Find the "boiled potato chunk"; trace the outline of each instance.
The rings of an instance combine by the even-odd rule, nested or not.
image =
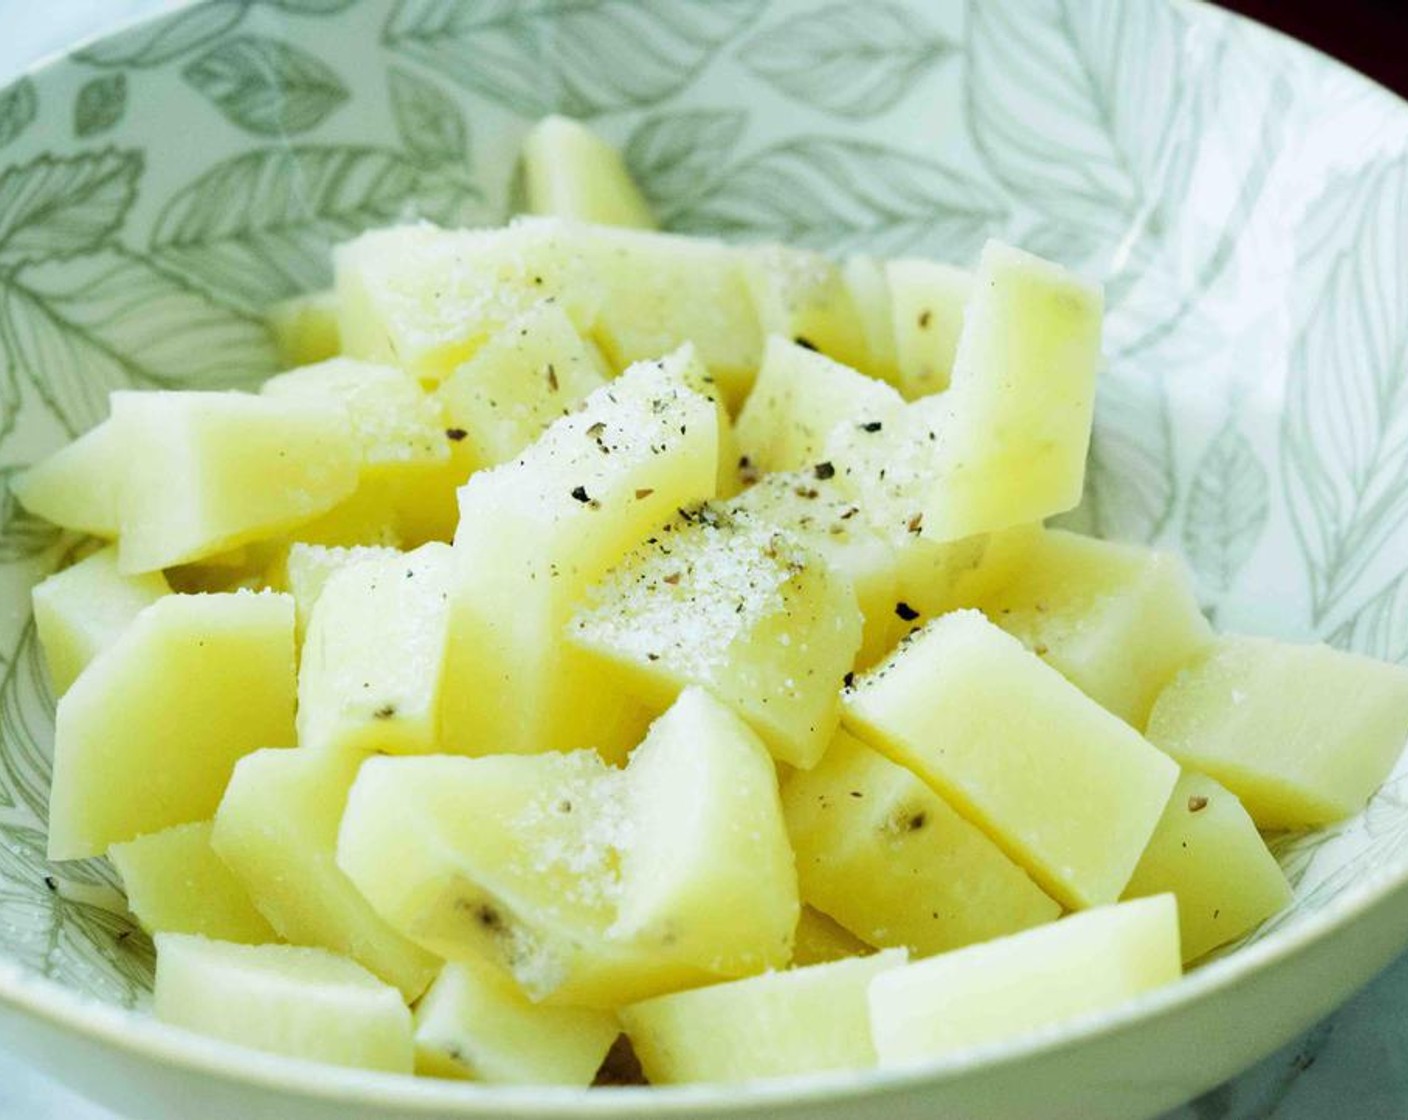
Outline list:
[[[860,510],[825,469],[767,474],[722,508],[739,521],[780,530],[816,554],[849,579],[863,617],[863,636],[854,662],[866,667],[888,652],[902,634],[905,623],[895,612],[901,597],[898,591],[897,560],[893,548],[869,525]]]
[[[432,542],[411,552],[353,563],[332,574],[318,597],[303,646],[298,681],[298,737],[301,748],[391,753],[429,753],[439,746],[439,716],[453,567],[451,546]]]
[[[925,259],[901,259],[888,261],[886,266],[899,377],[897,386],[907,399],[915,399],[944,390],[949,385],[964,318],[964,309],[973,288],[973,274],[964,269]]]
[[[1408,668],[1318,646],[1286,644],[1267,639],[1228,635],[1175,677],[1158,699],[1149,720],[1148,738],[1185,766],[1210,775],[1238,797],[1260,829],[1312,827],[1344,819],[1359,811],[1391,771],[1408,738]]]
[[[1283,873],[1238,799],[1213,779],[1192,771],[1184,771],[1124,894],[1129,898],[1171,893],[1177,898],[1183,960],[1190,961],[1245,933],[1292,901],[1292,890]]]
[[[543,299],[555,298],[581,330],[590,329],[596,320],[599,298],[594,269],[584,253],[586,227],[554,220],[521,220],[501,229],[445,230],[426,224],[372,230],[337,248],[334,255],[340,334],[346,355],[400,367],[428,384],[442,381],[496,332]]]
[[[288,367],[297,367],[323,361],[340,354],[341,342],[338,327],[338,311],[336,295],[331,289],[298,295],[275,304],[266,311],[265,318],[282,361]]]
[[[280,945],[242,945],[185,934],[165,933],[156,935],[157,963],[153,1007],[158,1020],[229,1042],[290,1057],[396,1073],[411,1073],[414,1066],[410,1014],[398,993],[352,961],[321,949]]]
[[[685,511],[591,590],[587,605],[573,621],[572,640],[595,657],[598,666],[659,711],[690,684],[706,687],[753,726],[777,759],[805,769],[818,761],[838,724],[837,687],[851,666],[861,638],[861,618],[849,580],[775,529],[740,521],[711,506]]]
[[[1048,893],[1070,909],[1094,906],[1118,899],[1161,815],[1177,779],[1178,767],[1122,721],[1107,712],[976,611],[958,611],[934,621],[910,637],[889,659],[856,681],[843,700],[846,728],[922,778],[958,811],[989,834]]]
[[[983,252],[967,308],[949,391],[944,396],[949,415],[938,442],[934,478],[924,509],[923,532],[937,540],[949,540],[1037,521],[1074,507],[1081,498],[1093,413],[1102,309],[1100,290],[1056,265],[992,241]]]
[[[46,578],[32,590],[35,628],[46,659],[55,695],[62,695],[95,656],[116,641],[141,610],[172,590],[161,572],[125,576],[118,571],[116,550],[109,546]]]
[[[237,760],[259,747],[294,744],[294,684],[293,603],[287,595],[243,593],[162,597],[141,611],[117,640],[95,659],[59,701],[56,716],[54,770],[50,799],[49,858],[83,858],[103,853],[109,846],[173,825],[210,818]]]
[[[904,407],[903,399],[887,384],[870,378],[821,354],[774,335],[768,338],[756,384],[739,416],[736,432],[739,449],[753,467],[764,472],[809,469],[825,458],[824,451],[831,431],[844,422],[862,426],[894,420]]]
[[[793,967],[801,967],[868,955],[874,952],[874,947],[862,941],[825,914],[807,905],[802,905],[793,940]]]
[[[336,358],[273,377],[262,386],[261,394],[281,399],[331,403],[346,408],[348,437],[359,450],[360,473],[358,490],[327,515],[293,533],[297,539],[333,544],[363,544],[390,536],[412,543],[451,537],[457,516],[455,492],[471,471],[471,464],[451,462],[451,449],[454,445],[439,401],[424,392],[414,377],[396,368],[347,358]]]
[[[684,387],[677,369],[698,361],[686,346],[662,362],[642,363],[587,398],[584,409],[554,423],[518,460],[475,474],[460,492],[461,522],[455,541],[455,567],[443,724],[445,748],[468,754],[520,753],[593,747],[617,758],[638,741],[646,721],[636,704],[611,685],[587,657],[565,641],[565,628],[585,589],[677,510],[712,494],[716,485],[718,437],[715,405]]]
[[[656,228],[654,217],[616,149],[580,122],[554,114],[541,119],[524,138],[522,160],[529,211],[541,215],[552,215],[605,225],[649,229]]]
[[[337,863],[386,921],[438,955],[457,961],[487,960],[510,973],[531,999],[559,1005],[610,1008],[634,999],[708,982],[717,977],[664,951],[610,937],[621,892],[620,862],[630,829],[621,771],[607,767],[594,752],[563,754],[374,758],[365,763],[349,796],[338,845]]]
[[[271,586],[281,587],[291,593],[295,604],[297,637],[301,645],[316,603],[331,577],[345,567],[373,560],[387,560],[402,555],[398,549],[382,546],[361,546],[341,547],[294,542],[270,569],[268,577]]]
[[[1181,976],[1177,908],[1170,894],[1097,908],[1030,930],[925,959],[877,976],[868,991],[874,1044],[882,1068],[921,1064],[960,1049],[1000,1041],[1041,1027],[1110,1008],[1141,993],[1177,980]]]
[[[903,950],[886,950],[869,956],[794,969],[659,997],[622,1008],[619,1016],[651,1084],[702,1082],[736,1083],[804,1073],[871,1068],[876,1062],[867,1009],[867,989],[876,978],[904,965]]]
[[[707,692],[688,687],[631,754],[625,785],[633,838],[621,855],[621,887],[616,919],[609,932],[623,941],[665,949],[716,974],[745,975],[788,964],[799,908],[796,871],[779,800],[775,766],[765,746],[746,724]]]
[[[1048,529],[1034,539],[1022,568],[999,591],[979,603],[990,619],[1024,643],[1101,705],[1136,728],[1143,728],[1156,697],[1178,670],[1212,645],[1213,633],[1200,609],[1189,573],[1179,556],[1168,553]]]
[[[1020,571],[1041,531],[1039,525],[1025,525],[940,544],[914,534],[898,545],[897,592],[922,621],[931,619],[954,610],[975,607],[1001,591]]]
[[[616,1016],[608,1011],[581,1008],[541,1006],[530,1001],[510,975],[484,961],[460,961],[446,966],[417,1005],[414,1018],[416,1070],[419,1075],[471,1080],[494,1084],[560,1085],[584,1088],[590,1085],[621,1029]]]
[[[234,392],[117,392],[112,395],[112,419],[123,454],[121,464],[119,567],[129,573],[150,571],[208,557],[258,539],[274,536],[329,510],[356,488],[359,470],[358,448],[346,438],[347,412],[335,403],[272,399]]]
[[[979,829],[965,820],[915,775],[841,731],[812,771],[796,771],[787,776],[782,795],[788,830],[796,851],[798,877],[805,901],[872,945],[905,947],[924,957],[1057,919],[1062,910]]]
[[[739,408],[753,383],[763,342],[737,250],[717,241],[660,233],[590,227],[583,251],[594,261],[592,282],[601,292],[601,311],[593,333],[612,365],[619,370],[634,362],[655,359],[686,343],[693,343],[731,410]]]
[[[856,311],[867,348],[867,360],[857,363],[857,368],[871,376],[896,386],[900,385],[897,342],[894,333],[892,304],[885,264],[870,255],[857,254],[847,257],[842,264],[842,278]]]
[[[550,423],[572,412],[589,393],[602,386],[611,374],[593,345],[584,341],[565,312],[555,302],[537,304],[496,333],[468,361],[459,367],[437,390],[448,429],[457,434],[452,453],[463,462],[466,479],[472,469],[504,463],[518,456]]]
[[[105,538],[117,538],[120,527],[118,476],[122,454],[114,424],[109,420],[96,426],[13,478],[11,492],[29,512],[62,527]]]
[[[744,275],[762,331],[768,335],[777,335],[824,354],[847,366],[861,368],[870,358],[866,334],[840,268],[832,259],[813,251],[773,244],[741,249]]]
[[[260,395],[286,401],[331,402],[346,409],[344,436],[356,449],[363,474],[445,463],[450,455],[439,403],[423,392],[416,380],[400,369],[347,358],[335,358],[277,375],[263,384]]]
[[[206,821],[174,826],[112,847],[107,854],[120,874],[130,909],[148,933],[168,932],[198,934],[221,940],[253,944],[278,941],[278,935],[252,903],[246,890],[211,847],[212,822]]]
[[[340,818],[363,757],[351,751],[298,750],[261,750],[240,761],[215,816],[212,844],[216,852],[245,887],[259,911],[287,941],[329,949],[350,957],[413,1000],[428,986],[439,965],[436,958],[405,939],[380,918],[334,861]],[[382,857],[389,868],[402,866],[401,847],[384,848]]]
[[[944,423],[945,396],[941,395],[915,402],[881,420],[846,421],[833,428],[826,443],[824,460],[863,518],[894,553],[896,600],[906,605],[900,612],[909,624],[980,603],[983,596],[1000,588],[1016,574],[1038,534],[1039,526],[1027,525],[941,542],[923,534],[925,498],[935,475],[935,458]]]

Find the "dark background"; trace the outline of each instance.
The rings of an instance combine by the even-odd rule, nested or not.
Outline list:
[[[1336,57],[1401,94],[1408,95],[1408,0],[1221,0],[1223,6],[1275,27]]]

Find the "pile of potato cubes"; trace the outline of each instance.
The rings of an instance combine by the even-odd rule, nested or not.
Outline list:
[[[552,118],[532,133],[525,158],[536,216],[490,231],[407,226],[368,232],[336,250],[336,288],[277,308],[272,320],[295,366],[257,392],[116,391],[108,420],[23,475],[15,492],[32,512],[103,541],[34,589],[34,611],[58,699],[49,847],[55,861],[109,855],[158,951],[155,1010],[161,1019],[249,1046],[345,1065],[488,1082],[581,1085],[621,1074],[623,1033],[649,1082],[724,1081],[913,1063],[1103,1009],[1161,984],[1289,903],[1291,891],[1260,833],[1320,826],[1358,812],[1391,769],[1408,733],[1408,671],[1329,649],[1212,633],[1177,557],[1042,527],[1080,500],[1099,358],[1100,291],[1053,264],[993,242],[972,272],[923,260],[830,259],[783,245],[738,247],[644,230],[649,214],[613,152],[580,126]]]

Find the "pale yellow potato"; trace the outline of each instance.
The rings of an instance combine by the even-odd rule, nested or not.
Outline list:
[[[439,968],[439,959],[407,940],[383,920],[334,861],[340,820],[363,757],[351,751],[298,750],[261,750],[243,759],[236,768],[215,816],[211,845],[248,892],[255,905],[279,934],[291,943],[316,946],[345,954],[413,1000],[427,987]],[[382,857],[389,870],[400,867],[400,847],[384,847]]]
[[[940,542],[923,533],[925,500],[936,476],[936,453],[947,423],[945,397],[939,394],[910,404],[882,418],[840,423],[832,429],[825,445],[824,460],[834,471],[838,486],[858,508],[862,517],[893,552],[896,600],[907,605],[904,629],[952,610],[975,606],[987,595],[1002,587],[1017,572],[1039,531],[1038,525],[1027,525]]]
[[[347,414],[342,406],[322,401],[280,400],[234,392],[173,391],[153,392],[118,391],[112,395],[112,419],[121,455],[119,565],[122,572],[138,573],[203,559],[253,541],[276,536],[333,508],[356,488],[359,474],[358,448],[346,438]]]
[[[263,746],[294,744],[294,680],[293,602],[287,595],[242,593],[163,597],[142,610],[114,643],[98,656],[58,702],[48,844],[50,859],[73,859],[102,854],[112,845],[177,824],[211,818],[237,759]]]
[[[799,968],[873,954],[874,947],[859,939],[828,916],[809,906],[803,904],[793,938],[793,967]]]
[[[1177,898],[1183,959],[1189,962],[1244,934],[1291,902],[1293,890],[1238,798],[1214,780],[1192,771],[1184,771],[1125,891],[1126,899],[1171,893]]]
[[[754,469],[765,472],[809,469],[826,459],[826,446],[833,430],[840,424],[863,425],[895,421],[905,406],[902,398],[886,383],[867,377],[840,363],[779,336],[769,336],[755,386],[739,416],[736,433],[740,452]]]
[[[779,336],[826,355],[847,366],[861,369],[870,357],[867,336],[839,264],[818,252],[775,244],[741,248],[743,274],[763,334]]]
[[[1040,525],[1025,525],[940,544],[911,533],[898,547],[897,592],[924,622],[955,610],[975,607],[1002,590],[1020,571],[1041,531]]]
[[[620,1019],[651,1084],[706,1082],[737,1083],[798,1074],[871,1068],[877,1063],[867,1012],[866,991],[875,978],[904,965],[903,950],[885,950],[872,955],[784,971],[659,997],[621,1008]]]
[[[118,483],[124,454],[117,440],[115,425],[108,419],[61,447],[11,480],[11,492],[28,511],[61,527],[109,539],[118,537],[120,522]]]
[[[783,785],[782,799],[804,901],[871,945],[906,948],[922,957],[1053,921],[1062,908],[977,827],[967,821],[914,774],[840,730],[815,769],[790,773]]]
[[[740,718],[704,690],[689,687],[651,728],[643,743],[632,752],[626,775],[627,814],[631,823],[630,842],[621,853],[621,885],[616,917],[608,936],[666,951],[709,971],[726,975],[746,975],[787,965],[792,955],[792,937],[799,911],[797,877],[779,797],[775,766],[764,744]]]
[[[591,747],[617,759],[639,740],[649,716],[564,638],[566,626],[585,589],[680,508],[712,495],[716,486],[718,441],[716,405],[684,387],[677,370],[698,360],[687,346],[660,362],[642,363],[587,398],[584,409],[554,423],[518,460],[475,474],[460,492],[461,520],[456,537],[447,677],[455,686],[446,690],[442,715],[445,749],[470,754],[523,753]]]
[[[454,560],[450,545],[430,542],[415,551],[350,563],[330,575],[313,608],[299,667],[297,729],[300,748],[365,752],[428,753],[440,748],[440,713]]]
[[[1260,829],[1315,827],[1343,819],[1361,810],[1391,771],[1408,738],[1408,668],[1317,645],[1294,645],[1263,638],[1223,635],[1205,655],[1181,671],[1159,696],[1149,720],[1148,738],[1184,766],[1212,776],[1238,797]]]
[[[382,546],[331,546],[294,542],[271,566],[266,577],[272,586],[280,587],[292,595],[295,605],[296,637],[301,645],[318,598],[333,575],[346,567],[368,561],[392,559],[403,554],[398,549]]]
[[[863,634],[854,664],[864,667],[873,663],[890,650],[908,625],[895,613],[899,603],[898,562],[893,548],[866,520],[858,507],[827,471],[812,470],[768,474],[722,507],[735,520],[781,531],[824,559],[834,570],[848,577],[863,617]]]
[[[633,230],[586,227],[581,251],[592,261],[591,283],[601,298],[600,313],[591,332],[616,370],[636,362],[656,359],[686,343],[693,343],[730,409],[738,410],[753,384],[762,348],[762,336],[747,288],[738,251],[723,243],[703,238]]]
[[[337,864],[384,919],[434,953],[457,961],[489,960],[510,973],[535,1002],[608,1009],[647,996],[709,982],[717,977],[664,951],[610,937],[621,890],[621,850],[630,840],[623,772],[606,766],[593,751],[471,758],[442,756],[374,758],[365,763],[349,796],[338,839]]]
[[[865,254],[853,254],[842,262],[842,278],[856,311],[867,348],[867,360],[857,364],[857,368],[871,376],[896,386],[900,384],[897,341],[894,335],[892,301],[884,262]]]
[[[1055,265],[995,241],[983,250],[967,308],[949,390],[942,398],[948,412],[934,460],[935,475],[924,508],[923,532],[937,540],[950,540],[1033,522],[1073,508],[1081,498],[1093,413],[1102,311],[1101,289]]]
[[[777,530],[733,518],[725,511],[706,505],[682,515],[624,561],[588,593],[587,603],[572,622],[571,640],[600,670],[656,710],[662,710],[689,684],[707,688],[754,727],[778,760],[806,769],[821,756],[838,722],[837,690],[861,643],[861,615],[847,578]]]
[[[174,826],[110,847],[107,855],[121,876],[129,907],[147,933],[190,933],[227,941],[256,944],[279,941],[278,934],[255,907],[244,887],[211,847],[211,820]]]
[[[1111,1008],[1137,995],[1177,980],[1181,974],[1176,902],[1170,894],[1093,909],[1044,926],[919,961],[877,976],[869,988],[870,1021],[880,1066],[886,1068],[921,1064],[961,1049],[1013,1038],[1035,1029]]]
[[[522,164],[529,211],[533,214],[555,216],[611,226],[650,229],[657,227],[654,215],[630,175],[619,152],[585,125],[563,116],[549,115],[539,120],[523,139]]]
[[[619,1021],[610,1010],[545,1006],[532,1002],[508,973],[483,960],[466,961],[447,964],[416,1006],[414,1018],[415,1062],[417,1075],[499,1084],[589,1086],[620,1032]]]
[[[451,457],[440,403],[423,391],[415,378],[395,367],[348,358],[337,357],[274,376],[261,385],[260,395],[285,401],[334,402],[346,411],[345,437],[355,447],[363,475],[385,472],[389,474],[427,465],[444,463]]]
[[[141,610],[172,590],[161,572],[127,575],[118,572],[116,550],[107,546],[75,564],[47,577],[33,588],[32,601],[36,631],[45,656],[55,696],[61,696],[93,658],[116,641]]]
[[[530,308],[488,339],[469,361],[458,367],[436,390],[448,430],[464,433],[452,444],[452,454],[461,461],[464,477],[480,467],[499,465],[516,457],[552,422],[572,412],[589,393],[602,386],[611,374],[596,348],[582,338],[565,312],[555,303],[544,302]]]
[[[930,260],[909,258],[888,261],[885,266],[891,302],[891,310],[898,368],[898,387],[907,399],[914,399],[945,390],[949,385],[964,319],[964,309],[973,289],[973,274],[964,269]]]
[[[496,332],[543,299],[555,298],[581,330],[589,330],[596,321],[600,300],[595,268],[585,251],[587,227],[553,219],[526,219],[498,229],[446,230],[423,224],[372,230],[336,248],[334,255],[340,334],[345,355],[401,367],[429,385],[442,381]]]
[[[457,520],[456,492],[473,467],[451,456],[456,445],[439,399],[424,392],[414,376],[390,366],[339,357],[278,375],[263,384],[262,395],[291,400],[332,402],[345,408],[347,416],[345,435],[359,450],[359,483],[355,492],[313,525],[302,526],[291,535],[297,539],[337,545],[353,545],[393,539],[410,547],[428,540],[449,540]]]
[[[1155,699],[1175,674],[1212,645],[1214,633],[1201,612],[1189,572],[1179,556],[1139,546],[1104,541],[1055,530],[1046,530],[1033,536],[1021,567],[1002,588],[977,603],[988,617],[1031,649],[1108,710],[1138,729],[1144,728]]]
[[[844,720],[849,731],[920,776],[960,813],[980,827],[1049,894],[1069,908],[1085,908],[1118,899],[1164,809],[1178,775],[1179,766],[976,611],[958,611],[928,624],[850,688],[843,698]]]
[[[281,945],[242,945],[185,934],[164,933],[156,935],[157,961],[153,1008],[157,1020],[222,1040],[289,1057],[308,1059],[335,1065],[409,1074],[414,1069],[410,1013],[398,993],[351,960],[320,949]]]
[[[331,289],[298,295],[274,304],[266,310],[265,317],[281,360],[286,367],[302,366],[335,357],[342,350],[338,324],[338,309],[336,295]]]

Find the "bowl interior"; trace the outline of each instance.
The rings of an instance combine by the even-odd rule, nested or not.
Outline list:
[[[1408,661],[1408,276],[1398,258],[1408,230],[1408,114],[1400,101],[1309,50],[1207,7],[1159,2],[1035,6],[1023,0],[884,0],[872,6],[751,0],[452,5],[430,0],[209,1],[90,44],[0,91],[0,505],[0,957],[85,994],[125,1006],[141,1003],[151,983],[151,946],[127,918],[111,869],[102,861],[48,865],[43,842],[54,710],[28,608],[28,590],[77,544],[24,513],[8,495],[12,473],[104,416],[110,388],[248,385],[274,370],[275,356],[257,313],[269,302],[328,282],[327,246],[364,228],[418,216],[450,224],[500,221],[509,210],[518,140],[534,118],[552,110],[587,118],[622,147],[669,228],[851,251],[969,260],[986,237],[1001,236],[1106,280],[1107,356],[1084,504],[1066,520],[1088,532],[1180,549],[1193,565],[1205,607],[1222,628],[1325,641],[1380,657]],[[1401,766],[1363,815],[1339,827],[1273,841],[1296,888],[1296,904],[1252,936],[1271,939],[1334,901],[1368,869],[1408,863],[1408,766]]]

